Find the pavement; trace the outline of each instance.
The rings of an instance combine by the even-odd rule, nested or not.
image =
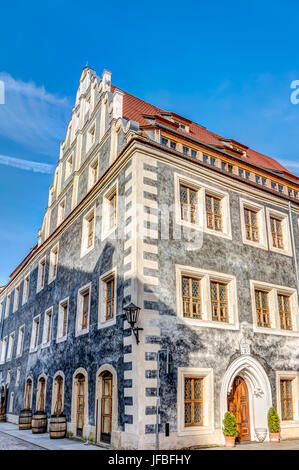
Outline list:
[[[0,450],[106,450],[106,448],[90,444],[86,445],[85,443],[79,441],[66,438],[62,439],[50,439],[49,434],[48,433],[40,434],[32,434],[32,430],[19,430],[18,425],[10,423],[0,423]]]
[[[257,442],[253,442],[238,444],[233,448],[228,448],[224,446],[204,448],[201,448],[201,450],[222,450],[235,451],[239,451],[246,450],[244,451],[255,450],[299,450],[299,439],[289,439],[287,440],[283,440],[278,443],[272,443],[268,441],[261,443]]]

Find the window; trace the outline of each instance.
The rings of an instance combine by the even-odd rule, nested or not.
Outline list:
[[[65,199],[59,204],[58,208],[57,225],[61,224],[64,219],[65,215]]]
[[[114,237],[116,235],[112,233],[117,229],[118,209],[118,184],[116,183],[103,195],[102,214],[102,232],[101,234],[102,240],[109,236]]]
[[[96,157],[96,159],[91,163],[89,171],[89,188],[93,187],[97,181],[98,180],[98,176],[99,164],[98,157]]]
[[[57,341],[59,340],[63,340],[66,338],[68,326],[68,298],[60,302],[59,307],[58,317],[57,334]]]
[[[181,219],[195,224],[198,218],[197,210],[197,203],[198,195],[196,190],[192,188],[185,186],[181,184],[180,187],[180,193],[181,215]]]
[[[88,149],[94,144],[95,140],[95,125],[89,130],[88,134],[87,145],[88,143],[87,149]]]
[[[93,207],[83,218],[82,236],[81,249],[81,256],[83,256],[93,249],[94,245],[95,235],[95,207]]]
[[[18,341],[17,346],[17,350],[16,355],[18,357],[22,355],[24,343],[25,325],[24,325],[19,328]]]
[[[77,309],[76,328],[76,336],[87,333],[89,330],[89,324],[90,302],[90,284],[79,290],[78,295]]]
[[[163,145],[167,146],[168,142],[168,139],[167,139],[163,137],[161,139],[162,146]]]
[[[113,229],[116,225],[116,193],[114,193],[109,199],[109,230]]]
[[[197,151],[196,151],[192,149],[191,150],[191,157],[196,158],[197,154]]]
[[[280,386],[281,408],[281,414],[282,420],[292,420],[293,418],[293,410],[292,389],[292,380],[288,379],[284,379],[280,380]]]
[[[50,258],[49,277],[49,283],[53,281],[56,277],[57,271],[58,253],[58,243],[50,252]]]
[[[7,353],[7,359],[5,360],[10,361],[12,358],[15,335],[14,333],[11,333],[9,336],[8,348]]]
[[[21,368],[19,367],[17,368],[16,377],[16,387],[18,387],[20,382],[20,380]]]
[[[208,228],[213,230],[222,231],[222,218],[221,203],[221,199],[211,195],[207,194],[206,195],[206,208],[207,222],[207,226]]]
[[[185,426],[201,426],[203,423],[203,379],[198,377],[185,377],[184,382],[184,397],[185,421]]]
[[[73,166],[73,156],[70,156],[67,160],[65,166],[65,180],[72,174]]]
[[[186,156],[187,155],[189,154],[189,150],[191,149],[187,148],[189,147],[183,146],[183,152]]]
[[[170,147],[175,150],[176,148],[176,142],[172,141],[170,141]]]
[[[200,279],[188,276],[183,276],[182,279],[183,308],[183,315],[184,317],[201,319],[201,309],[200,286]]]
[[[259,240],[258,226],[257,217],[257,212],[248,208],[245,208],[244,211],[245,221],[246,239],[251,241],[258,242]]]
[[[228,322],[228,309],[227,290],[227,286],[225,283],[221,283],[216,281],[211,281],[210,286],[211,295],[212,315],[212,321]]]
[[[10,292],[7,296],[6,300],[5,313],[5,319],[9,314],[10,302],[11,298],[11,294]]]
[[[34,318],[33,323],[31,339],[30,351],[32,352],[37,350],[38,344],[39,334],[40,320],[40,316],[38,316]]]
[[[296,289],[267,283],[259,281],[250,280],[253,315],[254,331],[259,331],[261,330],[268,334],[277,334],[285,336],[289,336],[293,335],[298,336],[298,308],[297,293]]]
[[[270,328],[270,322],[269,307],[268,296],[268,292],[263,291],[259,290],[256,290],[255,293],[256,306],[257,320],[257,325],[261,327],[265,327]]]
[[[241,227],[243,243],[259,248],[267,250],[268,248],[267,235],[265,219],[265,211],[263,206],[254,202],[251,202],[240,198]]]
[[[25,304],[27,302],[29,295],[29,274],[25,277],[24,281],[23,290],[23,302],[21,303]]]
[[[51,308],[45,312],[44,323],[43,334],[42,343],[44,347],[49,345],[51,340],[51,331],[52,317],[53,309]]]
[[[280,325],[281,329],[288,330],[292,330],[292,321],[291,317],[290,300],[289,296],[281,294],[278,294],[278,302],[280,321]]]
[[[202,327],[205,326],[216,328],[233,329],[238,329],[238,313],[237,309],[238,305],[237,301],[236,280],[235,276],[225,274],[186,266],[176,265],[176,276],[178,296],[177,297],[177,312],[184,322]]]
[[[285,213],[267,208],[266,213],[267,222],[269,237],[269,244],[270,250],[278,253],[287,255],[292,257],[292,248],[290,232],[289,223],[289,217],[287,213]]]
[[[1,350],[1,363],[3,364],[5,362],[6,354],[7,345],[8,341],[8,337],[7,336],[3,338]]]
[[[20,286],[19,284],[18,286],[16,286],[14,293],[14,299],[13,308],[13,312],[14,312],[18,309],[19,303]]]
[[[46,257],[45,257],[39,262],[38,269],[38,274],[37,287],[37,291],[39,291],[44,288],[45,282],[45,273],[46,261]]]
[[[111,278],[105,281],[106,287],[106,321],[112,320],[114,315],[114,284],[115,280],[113,275]]]

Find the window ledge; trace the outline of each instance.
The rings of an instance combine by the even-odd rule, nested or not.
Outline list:
[[[41,349],[44,349],[49,347],[50,345],[50,340],[48,343],[42,344]]]
[[[299,420],[281,420],[281,427],[282,429],[291,428],[295,428],[299,427]]]
[[[62,336],[64,337],[60,337],[56,338],[56,343],[60,343],[66,341],[67,337],[67,335]]]
[[[186,317],[180,317],[181,322],[189,324],[198,328],[206,327],[211,328],[223,329],[234,330],[239,330],[239,323],[225,323],[208,320],[202,320],[190,319]]]
[[[259,242],[255,242],[250,240],[245,240],[244,238],[243,243],[244,245],[248,245],[257,248],[262,249],[266,251],[268,251],[268,246]]]
[[[292,258],[293,256],[293,255],[292,251],[283,249],[281,249],[274,247],[269,247],[270,251],[283,255],[287,256]]]
[[[179,431],[178,432],[178,436],[198,435],[211,434],[215,431],[214,430],[212,426],[192,426],[188,427],[185,427]]]
[[[81,251],[80,259],[81,258],[82,258],[91,252],[94,248],[94,241],[92,245],[90,245],[92,246],[88,248]]]
[[[278,329],[271,328],[267,328],[259,327],[255,325],[253,325],[253,331],[257,333],[268,334],[283,336],[295,337],[299,337],[299,332],[290,330],[291,331]]]
[[[116,318],[115,316],[112,320],[106,321],[98,322],[98,329],[101,329],[106,328],[112,326],[116,324]]]
[[[75,337],[78,337],[86,334],[89,333],[89,327],[88,327],[83,330],[76,330],[75,335]]]
[[[111,229],[102,233],[101,240],[102,241],[109,237],[113,233],[116,231],[117,227],[117,225],[115,226]]]
[[[48,283],[48,285],[52,283],[56,278],[56,275],[55,277],[51,278],[53,277],[49,278]]]

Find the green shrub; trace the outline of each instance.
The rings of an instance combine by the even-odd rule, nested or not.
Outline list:
[[[278,415],[274,407],[272,407],[269,409],[268,416],[268,423],[269,431],[272,433],[278,433],[280,430],[280,420]]]
[[[238,437],[238,432],[236,423],[236,419],[234,415],[231,412],[227,411],[224,416],[223,423],[223,432],[224,436]]]

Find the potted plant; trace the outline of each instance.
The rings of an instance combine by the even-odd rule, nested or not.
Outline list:
[[[280,420],[278,415],[274,407],[269,408],[268,417],[268,423],[270,439],[270,442],[280,442]]]
[[[225,446],[228,447],[234,447],[235,445],[235,440],[238,435],[238,432],[236,423],[236,419],[234,415],[231,412],[227,411],[224,416],[223,425],[223,433],[225,437]]]

